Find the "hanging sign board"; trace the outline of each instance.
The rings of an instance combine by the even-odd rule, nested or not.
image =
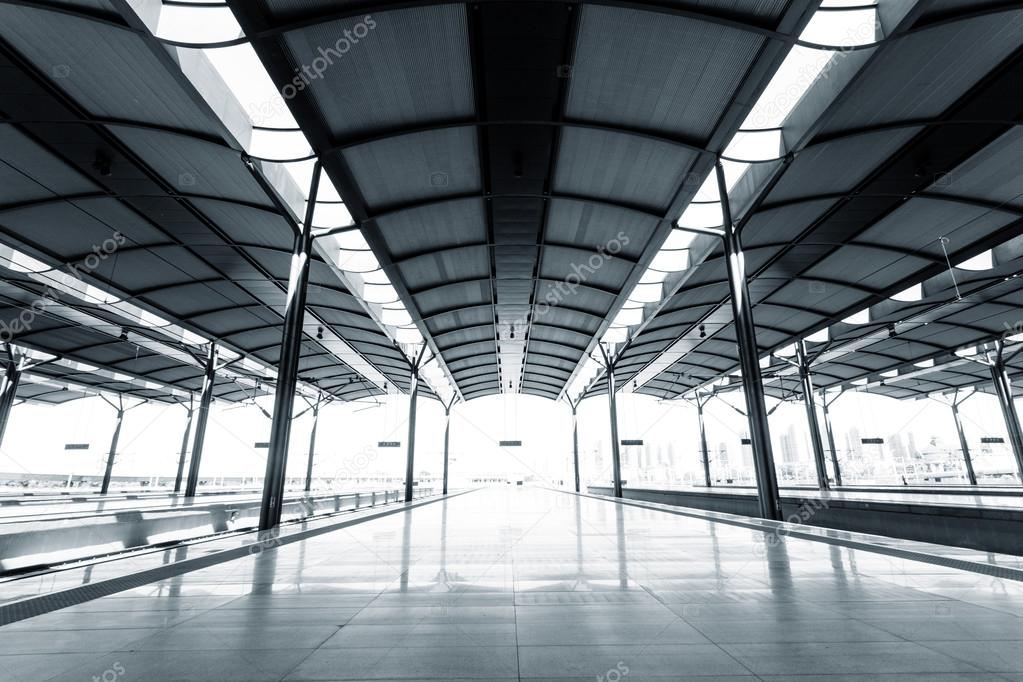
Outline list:
[[[85,443],[66,443],[64,447],[65,450],[88,450],[91,444]]]
[[[518,447],[522,446],[522,440],[502,440],[498,442],[500,447]]]
[[[396,448],[401,447],[401,441],[378,441],[378,448]]]
[[[861,438],[861,444],[870,445],[880,445],[884,444],[884,438]]]
[[[255,444],[254,442],[254,447],[258,449],[268,449],[270,444],[268,443],[270,442],[256,442]]]
[[[741,440],[741,444],[744,445],[751,445],[752,443],[751,439],[749,438],[742,438]]]
[[[642,446],[645,442],[641,439],[621,439],[621,446]]]
[[[988,444],[1000,444],[1005,442],[1003,437],[981,437],[981,443]]]

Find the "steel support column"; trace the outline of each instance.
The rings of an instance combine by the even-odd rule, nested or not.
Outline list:
[[[705,486],[709,488],[712,487],[712,481],[710,469],[709,449],[707,442],[704,412],[704,408],[709,398],[701,400],[697,395],[696,400],[697,406],[703,469],[704,470]]]
[[[968,443],[962,423],[959,408],[962,401],[954,399],[950,405],[956,427],[969,481],[971,485],[977,485],[977,480]]]
[[[108,494],[111,480],[113,467],[115,462],[117,448],[120,435],[125,412],[123,405],[117,408],[115,429],[113,433],[107,459],[101,486],[100,494],[104,495]]]
[[[185,491],[185,496],[190,498],[196,495],[199,478],[199,473],[209,412],[212,401],[215,378],[217,351],[216,343],[211,341],[209,345],[205,369],[204,380],[200,399],[190,462]]]
[[[307,201],[305,217],[295,241],[291,262],[273,412],[260,512],[259,529],[265,530],[278,526],[281,517],[289,442],[301,351],[306,297],[313,237],[312,231],[322,168],[318,160],[314,165]]]
[[[1001,356],[1000,347],[997,357],[990,365],[990,371],[996,392],[1002,411],[1013,452],[1016,459],[1018,470],[1022,481],[1023,479],[1023,430],[1020,425],[1019,417],[1013,400],[1011,383]]]
[[[174,493],[180,492],[183,479],[185,462],[187,455],[187,448],[195,410],[191,399],[187,409],[186,427],[183,434],[174,486]]]
[[[12,358],[8,363],[5,372],[2,389],[0,389],[0,445],[2,445],[3,439],[14,403],[22,374],[22,368],[18,361]]]
[[[455,398],[452,396],[451,403],[445,406],[444,452],[442,488],[442,494],[448,495],[449,465],[450,415]]]
[[[723,165],[719,159],[716,165],[717,179],[724,223],[723,239],[730,289],[730,295],[748,418],[757,480],[758,496],[761,514],[765,519],[781,520],[779,492],[773,457],[767,410],[762,382],[753,316],[741,242],[732,220]]]
[[[574,483],[574,488],[577,493],[581,492],[580,468],[579,461],[578,429],[577,404],[570,403],[572,414],[573,444]]]
[[[616,383],[614,363],[601,343],[597,343],[605,360],[605,372],[607,380],[611,434],[612,468],[612,480],[613,496],[619,498],[623,497],[621,474],[620,441],[619,442],[616,396]]]
[[[806,352],[805,341],[801,340],[796,343],[796,357],[802,385],[803,395],[818,481],[819,490],[828,490],[830,486],[827,473],[825,456],[814,398],[814,390],[809,359]]]
[[[414,495],[414,465],[415,443],[416,413],[419,384],[419,369],[427,346],[424,341],[415,361],[411,366],[410,379],[407,454],[404,502],[412,502]]]
[[[314,456],[317,433],[319,411],[321,398],[319,396],[312,408],[313,418],[313,422],[311,430],[304,489],[307,493],[311,491],[311,487],[314,463]]]
[[[406,464],[404,502],[412,502],[414,495],[414,463],[415,441],[416,411],[419,385],[418,374],[414,369],[410,379],[409,402],[409,409]]]
[[[835,485],[839,487],[843,486],[837,451],[830,419],[830,403],[828,402],[826,392],[822,391],[821,398],[822,414],[824,425],[832,460],[835,480]],[[841,393],[830,401],[833,402],[841,395]]]

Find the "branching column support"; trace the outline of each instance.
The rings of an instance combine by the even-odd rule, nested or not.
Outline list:
[[[410,369],[409,410],[406,472],[405,485],[405,502],[412,502],[414,495],[414,472],[415,438],[417,403],[419,388],[419,372],[423,364],[423,358],[428,345],[424,341]]]
[[[3,440],[13,407],[16,401],[18,388],[24,372],[36,367],[56,361],[60,357],[54,356],[45,360],[30,360],[27,353],[21,351],[10,343],[5,343],[4,347],[8,360],[4,373],[3,384],[0,388],[0,446]]]
[[[762,381],[753,315],[740,236],[732,220],[723,165],[719,159],[716,168],[720,200],[724,221],[724,232],[723,237],[730,289],[730,295],[746,404],[754,459],[761,516],[768,519],[781,520],[779,491],[775,469],[768,420],[768,415]]]
[[[187,455],[189,438],[191,433],[192,424],[195,411],[194,402],[194,397],[190,395],[188,404],[186,408],[187,412],[186,427],[182,439],[177,469],[175,479],[174,490],[175,494],[180,492],[183,480],[185,463]]]
[[[619,498],[623,497],[621,469],[620,444],[618,430],[616,395],[615,364],[613,359],[601,343],[597,343],[604,361],[608,392],[611,434],[612,470],[612,480],[613,496]]]
[[[216,372],[217,347],[215,342],[210,341],[205,368],[204,380],[199,405],[191,457],[185,491],[185,497],[190,498],[196,495],[199,478],[199,472],[210,408],[212,403]]]
[[[712,480],[710,468],[710,459],[706,431],[704,409],[707,403],[710,399],[710,396],[701,397],[697,394],[695,401],[697,409],[700,437],[700,443],[705,484],[707,488],[712,487]]]
[[[267,530],[279,525],[282,512],[287,460],[303,335],[303,329],[313,236],[313,223],[322,168],[318,160],[314,165],[304,220],[293,250],[285,310],[283,331],[276,386],[273,415],[260,513],[259,530]]]
[[[127,411],[147,402],[143,401],[129,408],[124,408],[124,400],[122,395],[118,395],[118,402],[115,403],[104,396],[100,396],[116,410],[116,416],[115,429],[113,433],[105,467],[104,474],[101,485],[100,494],[104,495],[108,494],[112,476],[113,467],[117,457],[117,448],[122,428],[124,417]]]
[[[449,454],[450,432],[451,410],[458,396],[454,394],[448,404],[444,406],[445,412],[444,451],[443,467],[442,490],[442,494],[447,495],[449,487]]]
[[[1010,442],[1016,461],[1021,480],[1023,480],[1023,431],[1021,427],[1018,413],[1014,403],[1011,383],[1006,368],[1006,360],[1004,356],[1004,342],[1000,339],[996,344],[996,350],[989,356],[989,367],[996,394],[998,398],[1006,425]]]
[[[823,491],[830,488],[826,465],[825,455],[814,397],[814,390],[810,362],[807,353],[804,339],[796,342],[796,357],[802,386],[802,390],[816,469],[819,489]]]
[[[22,374],[22,363],[11,355],[8,350],[9,358],[5,371],[2,389],[0,389],[0,445],[2,445],[3,439],[16,397]]]
[[[973,391],[960,399],[960,390],[956,389],[951,402],[949,403],[955,423],[968,478],[970,485],[977,485],[977,478],[973,464],[968,442],[963,425],[959,409],[960,405],[975,394]]]
[[[578,400],[574,401],[566,395],[562,398],[569,406],[571,411],[572,421],[573,457],[574,483],[574,489],[578,494],[581,490],[578,437],[578,425],[577,410],[578,406],[581,401],[581,395]]]
[[[319,395],[314,403],[310,406],[312,411],[313,419],[313,423],[311,429],[308,455],[304,490],[307,492],[311,491],[315,452],[319,412],[323,401],[322,395]]]
[[[843,486],[840,465],[830,418],[830,407],[845,391],[841,391],[829,400],[825,391],[822,391],[821,398],[822,413],[825,431],[832,460],[834,473],[835,485],[839,487]]]

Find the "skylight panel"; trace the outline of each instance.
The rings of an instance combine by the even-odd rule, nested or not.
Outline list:
[[[385,306],[381,307],[381,321],[385,324],[399,327],[411,324],[411,316],[403,306]]]
[[[397,328],[396,335],[396,339],[399,343],[414,344],[419,344],[423,342],[423,337],[421,333],[414,324],[402,326]]]
[[[722,227],[724,222],[721,205],[718,201],[713,203],[691,203],[684,212],[677,223],[679,227],[692,228],[718,228]]]
[[[630,301],[642,303],[656,302],[661,300],[663,292],[663,284],[659,282],[645,284],[637,284],[629,298]]]
[[[870,323],[870,311],[868,307],[843,319],[842,322],[851,325],[860,325]]]
[[[800,41],[827,46],[848,48],[874,43],[880,38],[876,7],[863,7],[863,2],[850,5],[830,5],[822,6],[822,11],[817,11],[808,23],[800,37]]]
[[[639,306],[623,307],[615,317],[612,324],[616,326],[626,327],[638,324],[643,320],[643,307]]]
[[[377,285],[390,284],[390,280],[382,268],[377,268],[379,269],[362,274],[363,280],[368,284],[373,284]]]
[[[311,156],[312,150],[303,132],[296,129],[273,130],[261,128],[254,128],[246,151],[251,155],[258,158],[279,161],[286,161]],[[304,187],[308,187],[311,176],[310,169]],[[323,183],[321,189],[330,183]],[[321,201],[326,197],[320,196]]]
[[[780,128],[771,128],[745,131],[741,130],[734,136],[723,155],[730,159],[748,162],[768,161],[780,158],[784,153],[782,137]]]
[[[829,329],[826,327],[819,331],[805,337],[805,341],[813,343],[822,343],[827,342],[830,338],[830,334]]]
[[[667,272],[655,269],[651,267],[643,274],[639,282],[640,285],[655,284],[662,284],[667,275]]]
[[[368,273],[380,269],[380,265],[361,232],[358,229],[333,235],[329,238],[332,244],[338,251],[336,264],[341,270],[352,273]]]
[[[650,265],[650,269],[665,273],[678,272],[688,269],[690,262],[690,257],[689,250],[685,248],[681,249],[670,249],[662,248],[655,256]]]
[[[362,296],[364,300],[371,303],[386,304],[395,304],[399,302],[399,297],[393,286],[388,282],[379,284],[365,284],[363,288]]]
[[[318,201],[314,211],[313,222],[314,229],[326,229],[350,226],[354,224],[353,218],[345,205],[339,202],[324,202]]]
[[[982,271],[992,269],[994,265],[993,250],[990,249],[984,252],[957,264],[956,267],[960,269],[972,271]]]
[[[796,344],[790,344],[775,351],[774,355],[784,358],[789,357],[793,357],[796,353]]]
[[[918,283],[898,293],[891,296],[891,299],[902,302],[913,302],[923,300],[923,287],[922,283]]]
[[[161,9],[159,21],[153,34],[164,40],[188,43],[215,43],[233,40],[241,35],[242,31],[232,11],[224,4],[208,4],[198,3],[177,5],[164,3]]]
[[[610,326],[601,338],[601,341],[605,343],[625,343],[628,339],[628,327],[622,327]]]

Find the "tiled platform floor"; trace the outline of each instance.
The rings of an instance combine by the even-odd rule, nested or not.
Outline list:
[[[594,499],[534,489],[494,489],[475,492],[296,543],[0,628],[0,680],[157,680],[569,679],[636,680],[652,679],[1023,680],[1023,583],[794,538],[776,541],[762,532]]]

